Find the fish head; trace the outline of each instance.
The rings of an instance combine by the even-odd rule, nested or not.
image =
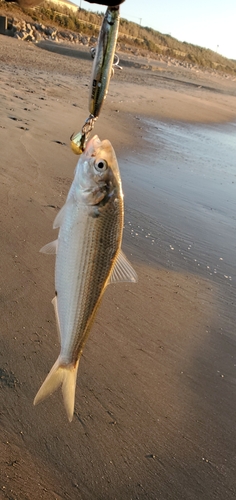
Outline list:
[[[118,164],[114,150],[110,142],[106,140],[101,141],[96,134],[88,143],[85,150],[79,160],[76,170],[75,179],[78,186],[84,202],[90,205],[95,205],[104,204],[112,199],[123,197],[120,174]]]

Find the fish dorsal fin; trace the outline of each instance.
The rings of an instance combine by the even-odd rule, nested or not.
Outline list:
[[[56,254],[57,252],[58,244],[58,240],[55,240],[51,242],[42,247],[40,250],[41,253],[52,254]]]
[[[115,264],[114,268],[109,279],[108,284],[118,282],[137,282],[138,278],[136,273],[131,264],[126,257],[122,251],[123,250],[120,250],[117,258]]]
[[[53,224],[53,229],[59,228],[62,224],[64,217],[66,206],[66,204],[64,204],[57,214]]]
[[[58,309],[57,296],[55,296],[52,300],[52,302],[54,309],[56,320],[57,329],[59,340],[60,341],[61,341],[60,324],[59,320]]]

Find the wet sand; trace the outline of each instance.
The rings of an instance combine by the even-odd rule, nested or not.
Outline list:
[[[112,285],[107,290],[89,339],[79,368],[74,420],[68,424],[60,391],[35,408],[31,404],[41,383],[57,357],[59,349],[54,314],[51,300],[54,294],[54,258],[37,252],[43,245],[55,238],[52,223],[68,192],[77,158],[69,150],[69,135],[80,128],[87,115],[88,87],[91,65],[89,60],[58,53],[1,36],[0,54],[1,64],[1,146],[0,188],[1,266],[0,302],[1,313],[0,360],[1,415],[0,422],[1,458],[1,496],[7,499],[162,499],[167,500],[234,499],[236,493],[235,470],[235,421],[236,403],[235,370],[235,215],[234,126],[225,124],[236,117],[235,85],[231,80],[169,68],[158,71],[141,67],[150,64],[125,58],[124,71],[116,74],[95,131],[102,138],[110,138],[116,150],[122,175],[126,207],[124,250],[138,272],[140,283]]]

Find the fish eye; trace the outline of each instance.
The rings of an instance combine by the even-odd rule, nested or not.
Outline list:
[[[103,172],[107,170],[108,166],[107,162],[105,160],[101,159],[96,162],[95,163],[95,169],[100,172]]]

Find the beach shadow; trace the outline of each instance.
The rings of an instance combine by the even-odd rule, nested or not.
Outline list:
[[[82,48],[78,49],[77,47],[75,48],[68,47],[67,45],[58,44],[54,42],[50,41],[41,41],[35,46],[41,49],[61,55],[72,57],[79,59],[82,59],[91,61],[91,57],[90,52],[88,48]]]

